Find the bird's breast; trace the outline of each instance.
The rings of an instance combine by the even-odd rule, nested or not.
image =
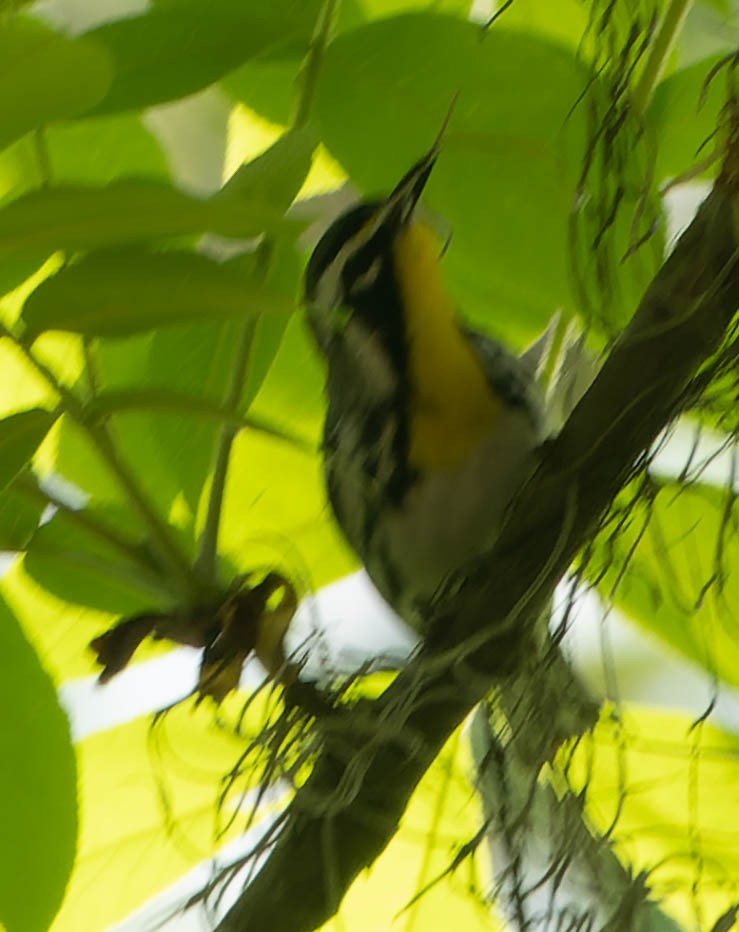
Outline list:
[[[493,429],[501,414],[501,400],[494,395],[477,356],[459,325],[453,304],[444,286],[439,263],[439,244],[433,233],[421,224],[413,224],[399,234],[394,245],[395,270],[404,308],[408,387],[409,436],[409,464],[419,470],[452,470],[460,467]]]

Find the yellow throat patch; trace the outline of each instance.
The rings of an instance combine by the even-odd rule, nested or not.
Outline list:
[[[410,465],[418,469],[451,470],[459,466],[490,431],[500,415],[501,402],[492,392],[480,363],[458,323],[452,302],[445,291],[439,264],[440,243],[429,228],[414,223],[400,232],[394,244],[395,270],[406,314],[410,386]]]

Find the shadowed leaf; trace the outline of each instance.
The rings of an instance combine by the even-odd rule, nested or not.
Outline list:
[[[56,414],[40,408],[35,408],[12,414],[0,421],[0,491],[6,488],[20,471],[26,466],[56,419]]]
[[[144,252],[122,252],[93,254],[75,265],[66,268],[41,284],[26,301],[22,314],[28,340],[45,330],[64,330],[91,336],[124,336],[189,320],[289,311],[294,305],[286,295],[255,283],[234,263],[221,264],[194,253],[177,252],[156,254]]]

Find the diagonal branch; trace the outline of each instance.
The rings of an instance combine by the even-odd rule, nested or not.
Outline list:
[[[453,731],[492,687],[505,685],[531,667],[535,651],[537,621],[557,583],[636,464],[685,403],[683,388],[703,363],[718,347],[739,305],[739,266],[732,206],[739,193],[739,145],[734,145],[731,162],[647,291],[633,319],[616,344],[604,366],[558,437],[544,449],[536,472],[513,505],[509,519],[495,547],[433,620],[434,638],[378,699],[367,703],[361,713],[377,722],[375,734],[351,727],[326,729],[323,751],[305,785],[296,794],[281,833],[259,873],[239,897],[219,927],[220,931],[272,928],[301,932],[321,927],[335,912],[351,882],[379,856],[394,834],[414,788]],[[542,759],[551,753],[552,721],[559,704],[548,703],[549,722],[542,718],[539,734]],[[585,713],[580,730],[588,727],[590,718]]]

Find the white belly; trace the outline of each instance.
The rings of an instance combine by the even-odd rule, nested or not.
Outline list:
[[[371,550],[381,558],[369,562],[368,571],[380,591],[396,608],[406,621],[416,626],[421,620],[418,616],[419,604],[427,603],[443,583],[456,571],[482,553],[494,543],[506,509],[533,465],[532,451],[537,447],[537,438],[529,419],[519,410],[504,412],[494,432],[463,465],[455,471],[423,476],[407,494],[400,508],[395,509],[378,523]],[[387,575],[387,566],[392,567],[392,581]]]

